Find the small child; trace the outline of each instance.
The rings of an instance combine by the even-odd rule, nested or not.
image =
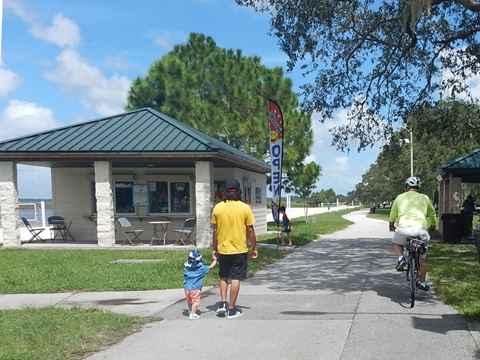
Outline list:
[[[281,233],[281,241],[284,246],[285,244],[284,237],[284,233],[289,235],[288,236],[288,246],[292,246],[291,233],[291,222],[286,213],[286,208],[282,205],[279,209],[280,213],[282,213],[282,221],[283,229]]]
[[[186,301],[189,309],[189,320],[196,320],[201,316],[196,313],[200,302],[200,296],[204,280],[204,278],[209,271],[216,266],[217,258],[213,256],[213,262],[208,266],[203,264],[201,251],[194,250],[189,253],[188,260],[184,263],[184,289],[186,297]]]

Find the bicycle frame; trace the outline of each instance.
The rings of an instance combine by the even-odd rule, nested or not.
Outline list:
[[[419,279],[420,275],[420,268],[419,264],[420,260],[420,254],[425,253],[425,242],[415,237],[411,237],[407,240],[407,244],[406,248],[408,253],[407,268],[406,274],[409,285],[410,291],[410,307],[413,308],[415,303],[415,298],[417,291],[417,283]]]

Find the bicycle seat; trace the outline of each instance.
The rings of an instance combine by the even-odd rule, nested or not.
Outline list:
[[[418,246],[420,247],[420,253],[423,254],[426,252],[427,248],[425,241],[420,238],[421,237],[415,237],[415,236],[407,239],[407,245],[409,249],[413,247]]]

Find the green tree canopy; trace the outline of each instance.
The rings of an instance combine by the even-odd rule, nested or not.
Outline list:
[[[359,148],[364,148],[379,139],[387,139],[393,130],[392,122],[403,121],[405,115],[426,101],[432,101],[439,93],[454,97],[466,91],[468,79],[480,73],[480,2],[476,0],[353,0],[349,1],[327,0],[306,0],[302,1],[280,0],[235,0],[238,4],[252,7],[270,14],[272,33],[278,38],[281,49],[288,55],[290,69],[299,64],[312,81],[303,86],[304,96],[304,108],[308,111],[317,111],[323,119],[331,118],[334,111],[340,109],[349,109],[349,124],[334,129],[334,141],[342,149],[348,148],[352,139],[357,139]]]
[[[407,125],[413,132],[414,174],[422,179],[422,191],[432,198],[438,186],[434,174],[440,167],[460,156],[465,155],[477,148],[480,140],[480,106],[454,101],[446,102],[442,101],[434,105],[424,106],[413,112],[408,117]],[[400,139],[408,137],[408,133],[405,129],[393,133],[390,141],[379,154],[377,160],[363,176],[361,181],[356,187],[356,195],[364,202],[376,203],[391,200],[399,193],[403,191],[405,179],[410,175],[410,146],[400,146]]]
[[[186,44],[176,45],[173,50],[151,65],[147,75],[136,79],[129,92],[127,110],[145,107],[152,107],[215,137],[260,159],[268,159],[269,147],[267,124],[267,100],[271,98],[276,100],[282,108],[285,123],[284,166],[285,171],[296,168],[306,157],[313,142],[310,114],[300,111],[297,95],[292,91],[292,81],[285,77],[281,68],[268,68],[261,64],[261,59],[257,56],[244,56],[240,50],[226,49],[218,47],[212,38],[201,34],[191,33]]]

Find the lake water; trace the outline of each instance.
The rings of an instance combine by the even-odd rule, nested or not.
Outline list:
[[[30,220],[38,219],[36,220],[41,222],[41,205],[39,201],[25,201],[19,200],[19,211],[20,217],[25,217]],[[52,203],[45,201],[45,219],[53,215]],[[34,208],[34,202],[36,206]]]

